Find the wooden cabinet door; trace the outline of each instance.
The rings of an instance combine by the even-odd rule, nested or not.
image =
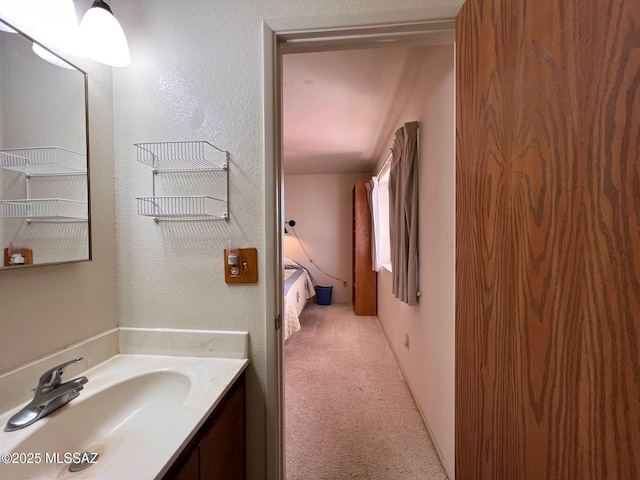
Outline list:
[[[632,0],[467,0],[457,18],[456,317],[456,478],[463,480],[640,479],[640,1]]]
[[[180,470],[176,476],[175,480],[200,480],[199,455],[199,450],[197,445],[193,450],[189,458]]]
[[[233,396],[215,424],[200,444],[200,480],[243,480],[245,476],[245,442],[244,387],[243,385]]]

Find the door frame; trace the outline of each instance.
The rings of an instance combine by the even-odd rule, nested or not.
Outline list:
[[[269,19],[263,21],[264,73],[264,129],[265,251],[274,253],[264,257],[265,285],[266,393],[266,479],[285,479],[284,411],[284,373],[282,329],[275,326],[283,311],[283,244],[284,214],[282,148],[282,55],[289,53],[415,45],[455,43],[455,19],[462,4],[454,5],[328,16]]]

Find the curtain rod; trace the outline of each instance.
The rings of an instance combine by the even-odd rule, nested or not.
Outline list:
[[[392,153],[389,153],[389,154],[386,160],[380,168],[376,176],[378,178],[386,166],[388,164],[389,164],[392,158]]]
[[[390,152],[386,160],[377,172],[376,177],[379,177],[382,171],[383,171],[387,164],[389,164],[392,158],[392,152]],[[416,140],[417,144],[417,148],[418,154],[419,156],[419,136],[418,134]],[[418,124],[417,130],[419,133],[420,127]]]

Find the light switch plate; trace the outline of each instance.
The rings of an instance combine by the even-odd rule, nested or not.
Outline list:
[[[242,248],[232,249],[231,252],[237,254],[238,258],[238,265],[231,265],[228,260],[229,252],[225,248],[224,255],[225,283],[229,284],[246,284],[257,283],[258,279],[258,266],[257,249],[252,247],[250,248]]]

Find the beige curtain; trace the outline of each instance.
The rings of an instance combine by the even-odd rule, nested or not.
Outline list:
[[[405,123],[396,133],[392,151],[389,182],[389,205],[390,241],[393,284],[392,290],[395,297],[410,305],[416,305],[418,297],[418,157],[417,143],[418,122]]]

